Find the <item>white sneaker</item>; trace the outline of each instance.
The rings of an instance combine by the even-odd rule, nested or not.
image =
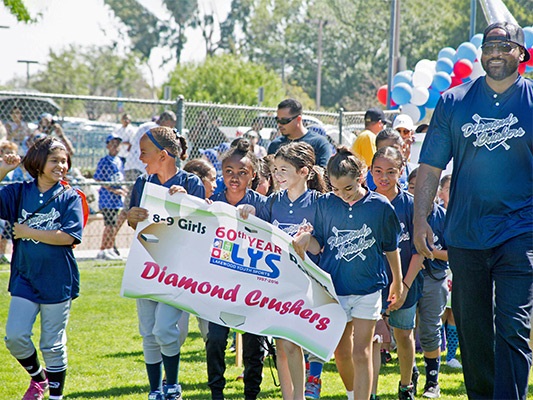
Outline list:
[[[460,369],[462,369],[462,366],[460,362],[455,358],[452,359],[446,362],[446,365],[451,368]]]
[[[118,256],[113,250],[114,249],[106,249],[102,250],[98,253],[96,258],[99,259],[114,261],[118,260],[122,260],[122,257]]]

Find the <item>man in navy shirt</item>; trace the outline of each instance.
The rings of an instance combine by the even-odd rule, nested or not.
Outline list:
[[[302,112],[303,108],[301,103],[294,99],[287,99],[278,104],[276,121],[281,135],[273,140],[268,147],[268,154],[275,154],[280,147],[293,141],[300,141],[305,142],[312,146],[314,150],[316,159],[316,164],[325,168],[332,153],[330,145],[326,138],[314,132],[307,130],[303,123],[302,116]]]
[[[414,240],[419,254],[432,259],[429,247],[433,247],[432,232],[426,219],[432,209],[440,174],[452,157],[454,162],[445,230],[450,266],[453,272],[453,307],[458,329],[467,393],[469,398],[526,399],[528,390],[528,376],[532,363],[532,353],[528,345],[533,299],[533,82],[518,75],[519,63],[528,61],[530,57],[524,46],[523,30],[513,23],[499,22],[488,26],[483,35],[481,62],[487,75],[447,91],[438,102],[422,149],[415,193]]]

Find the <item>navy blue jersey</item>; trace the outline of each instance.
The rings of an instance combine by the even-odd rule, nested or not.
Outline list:
[[[268,221],[275,226],[292,236],[296,234],[301,226],[308,223],[314,226],[314,222],[316,211],[317,200],[320,195],[317,191],[308,189],[297,199],[294,202],[289,199],[288,192],[285,190],[271,195],[268,200],[267,210],[269,213]],[[308,253],[308,255],[315,264],[319,264],[319,256]]]
[[[420,162],[443,169],[453,156],[453,168],[450,191],[450,200],[447,212],[445,235],[447,245],[467,249],[486,249],[494,247],[514,237],[533,230],[533,204],[532,200],[533,186],[533,82],[519,76],[513,85],[503,93],[499,94],[493,91],[482,77],[445,92],[437,105],[421,151]]]
[[[14,240],[14,246],[9,284],[9,290],[12,296],[22,297],[38,304],[54,304],[78,297],[79,293],[79,273],[78,268],[71,245],[51,245],[29,239]],[[83,220],[82,203],[80,197],[74,189],[67,189],[25,222],[31,228],[43,230],[60,230],[74,238],[74,244],[80,243],[82,238]],[[65,188],[59,182],[44,193],[40,192],[35,181],[20,183],[14,183],[6,186],[0,190],[0,218],[8,221],[12,224],[16,222],[21,223],[56,194]]]
[[[317,209],[313,235],[323,249],[320,259],[320,267],[330,274],[337,294],[342,295],[364,295],[373,293],[384,288],[388,282],[383,253],[397,250],[399,237],[401,230],[399,220],[387,198],[370,190],[363,198],[351,206],[332,193],[328,193],[320,197],[317,202]]]
[[[294,140],[290,140],[284,136],[280,136],[274,139],[270,144],[268,148],[268,154],[275,154],[279,148],[292,142],[304,142],[312,146],[315,152],[316,164],[325,168],[330,157],[331,157],[332,151],[329,143],[325,137],[313,131],[308,131],[305,135],[300,138]]]
[[[117,156],[107,155],[99,160],[94,176],[95,180],[110,182],[123,182],[124,178],[123,161]],[[124,207],[122,196],[113,193],[104,187],[99,188],[99,196],[98,203],[100,209],[118,209]],[[112,188],[120,189],[122,185],[113,185]]]
[[[401,230],[399,241],[399,245],[402,275],[406,276],[413,255],[417,253],[413,242],[413,233],[414,199],[412,195],[406,191],[400,190],[397,196],[391,202],[391,203],[400,222]],[[423,277],[420,272],[416,277],[411,286],[405,301],[402,307],[404,309],[409,308],[415,304],[422,295],[423,285]],[[388,286],[383,292],[383,308],[387,308],[388,304],[387,299],[390,287]],[[392,279],[392,274],[386,258],[384,259],[387,264],[387,273],[390,281]]]
[[[143,190],[146,182],[148,182],[169,188],[173,185],[183,186],[188,194],[205,200],[205,188],[200,178],[195,175],[179,169],[177,173],[163,184],[159,180],[157,174],[149,175],[142,175],[138,177],[133,187],[130,204],[130,208],[139,206]]]
[[[447,250],[447,246],[444,237],[444,231],[446,215],[446,210],[435,203],[432,211],[428,218],[428,222],[433,231],[434,248],[440,250]],[[422,272],[426,275],[435,276],[439,278],[444,278],[446,274],[445,270],[449,269],[448,261],[440,260],[435,258],[434,260],[428,259],[423,260],[425,268]]]
[[[267,204],[268,198],[265,196],[250,189],[246,189],[245,195],[235,206],[248,204],[254,206],[256,210],[255,215],[259,218],[265,221],[268,221],[269,213],[267,209]],[[223,202],[229,204],[229,203],[226,197],[226,192],[224,191],[220,193],[214,194],[210,197],[210,200]]]

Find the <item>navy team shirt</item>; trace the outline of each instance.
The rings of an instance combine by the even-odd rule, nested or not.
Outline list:
[[[263,220],[268,221],[267,201],[268,199],[267,197],[250,189],[246,189],[246,192],[244,196],[235,206],[248,204],[254,206],[256,210],[255,215],[259,218]],[[226,197],[226,191],[224,191],[216,194],[213,194],[210,198],[210,200],[223,202],[229,204],[229,203]]]
[[[513,85],[503,93],[496,93],[488,85],[483,77],[451,89],[443,94],[437,105],[421,150],[420,162],[443,170],[452,157],[454,162],[445,230],[445,238],[448,246],[479,250],[493,248],[516,236],[533,230],[533,81],[519,76]]]
[[[319,265],[322,269],[330,274],[337,294],[342,295],[366,295],[384,289],[388,282],[383,252],[396,251],[401,230],[399,221],[390,202],[383,196],[369,190],[366,195],[351,206],[337,196],[330,192],[320,197],[318,201],[313,235],[323,249]]]
[[[287,190],[272,194],[268,199],[267,210],[269,213],[268,221],[273,225],[277,227],[291,236],[294,236],[298,231],[300,227],[308,223],[314,226],[314,222],[316,211],[316,206],[320,193],[314,190],[308,189],[297,199],[293,202],[289,198]],[[307,253],[311,260],[318,265],[319,261],[319,255],[315,255]]]
[[[413,254],[417,254],[413,241],[413,227],[414,205],[414,197],[406,191],[400,190],[397,196],[391,202],[400,223],[401,231],[399,239],[399,245],[402,275],[406,277]],[[419,272],[412,283],[407,295],[406,300],[400,309],[406,309],[412,307],[422,295],[423,287],[423,275]],[[388,297],[390,286],[388,286],[383,292],[382,300],[384,310],[388,307],[387,297]],[[392,280],[392,272],[388,263],[388,260],[384,257],[387,267],[387,274],[390,283]]]
[[[447,246],[444,237],[444,230],[446,215],[446,209],[435,203],[432,211],[428,217],[428,222],[433,231],[433,240],[435,249],[442,250],[447,250]],[[421,270],[424,276],[428,275],[433,278],[444,279],[447,274],[446,270],[450,267],[447,261],[436,259],[424,259],[424,265],[425,269]]]
[[[205,200],[205,188],[200,178],[195,175],[179,169],[177,173],[163,184],[159,180],[157,174],[148,175],[144,174],[137,178],[133,188],[129,207],[139,207],[143,190],[146,182],[148,182],[169,188],[173,185],[181,186],[186,189],[187,193],[188,194]]]
[[[71,245],[52,245],[29,239],[14,240],[14,247],[9,284],[9,291],[12,296],[20,297],[39,304],[53,304],[60,303],[79,296],[79,271]],[[67,189],[26,222],[29,227],[42,230],[60,230],[74,238],[73,245],[82,242],[83,216],[81,198],[74,189]],[[35,181],[21,183],[14,183],[6,186],[0,190],[0,218],[9,221],[12,225],[16,222],[21,222],[64,188],[59,182],[44,193],[40,192]]]
[[[290,140],[286,137],[282,135],[274,139],[270,144],[268,148],[268,154],[275,154],[279,148],[292,142],[305,142],[313,147],[316,157],[316,165],[326,167],[332,153],[331,147],[327,139],[323,136],[315,132],[308,130],[306,134],[300,138],[294,140]]]

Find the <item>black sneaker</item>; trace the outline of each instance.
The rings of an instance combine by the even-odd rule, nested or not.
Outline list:
[[[413,367],[412,377],[411,381],[412,380],[413,390],[415,397],[417,394],[417,387],[420,374],[419,370],[414,368]]]
[[[424,389],[424,393],[423,393],[422,397],[427,398],[440,398],[440,388],[437,382],[427,382]]]
[[[415,400],[414,390],[413,389],[413,385],[402,386],[400,381],[399,383],[398,390],[398,399],[401,400]]]

